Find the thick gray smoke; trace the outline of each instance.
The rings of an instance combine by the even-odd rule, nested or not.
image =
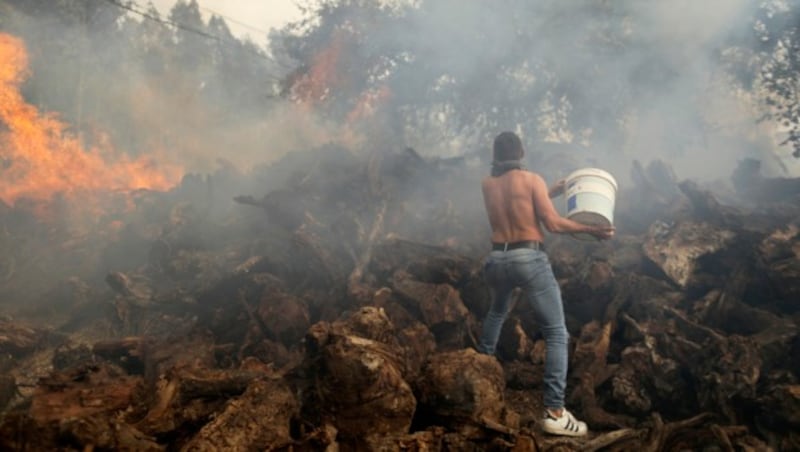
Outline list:
[[[418,7],[407,12],[397,25],[370,29],[368,41],[375,47],[410,49],[409,70],[399,69],[392,75],[393,109],[422,105],[428,111],[404,130],[404,140],[424,153],[438,156],[489,152],[491,134],[505,129],[518,131],[525,139],[529,151],[550,154],[549,149],[568,150],[579,156],[579,165],[592,164],[606,168],[625,180],[632,160],[663,159],[672,165],[680,177],[706,181],[727,180],[740,159],[747,157],[763,160],[765,172],[774,175],[800,175],[790,147],[778,145],[784,138],[773,122],[758,122],[764,111],[759,101],[758,84],[753,92],[738,88],[724,68],[728,58],[751,58],[731,51],[731,37],[753,35],[755,15],[764,2],[755,0],[570,2],[558,1],[463,2],[454,0],[418,1]],[[369,23],[369,17],[356,7],[352,23]],[[438,79],[438,87],[423,84]]]
[[[762,113],[757,91],[739,90],[723,68],[731,36],[753,34],[754,15],[765,3],[760,0],[591,1],[585,2],[504,0],[500,1],[425,0],[384,2],[398,7],[396,20],[376,20],[371,10],[379,1],[345,9],[350,16],[336,18],[342,28],[359,27],[367,32],[357,52],[372,56],[383,52],[401,62],[387,72],[392,99],[383,107],[391,113],[390,119],[365,129],[392,128],[394,133],[375,132],[390,150],[411,146],[427,156],[486,155],[495,133],[513,129],[523,136],[530,153],[546,160],[567,149],[579,160],[575,165],[598,165],[625,180],[632,160],[662,159],[672,164],[679,176],[707,180],[727,179],[741,157],[762,159],[767,174],[800,175],[800,167],[788,148],[777,145],[784,138],[772,122],[757,122]],[[102,16],[86,29],[58,27],[56,21],[19,15],[7,18],[7,24],[17,19],[28,37],[61,33],[68,42],[88,42],[63,61],[39,61],[32,70],[50,72],[59,83],[29,87],[33,98],[43,99],[45,108],[67,114],[66,120],[95,121],[101,130],[108,125],[118,148],[130,152],[167,151],[190,171],[211,171],[219,158],[243,168],[335,140],[349,146],[358,142],[350,131],[316,119],[312,108],[298,108],[290,100],[277,97],[277,79],[290,73],[292,66],[265,64],[263,89],[247,100],[269,108],[242,105],[234,98],[239,81],[263,64],[251,64],[256,55],[219,45],[227,73],[207,83],[200,72],[175,69],[157,77],[124,39],[111,39]],[[115,59],[127,60],[119,80],[126,88],[90,91],[70,88],[103,83],[78,66]],[[128,12],[121,21],[142,21],[168,39],[166,27]],[[202,37],[188,35],[198,50],[220,44]],[[164,18],[175,1],[157,1]],[[280,38],[275,35],[273,53],[280,54]],[[223,36],[230,31],[223,27],[212,34]],[[396,111],[404,112],[405,121],[397,121]],[[348,73],[366,69],[347,66]]]
[[[438,180],[439,171],[422,171],[407,178],[403,165],[394,175],[400,200],[407,191],[417,193],[400,211],[410,236],[426,241],[444,232],[458,235],[486,222],[478,180],[487,173],[492,137],[504,130],[515,130],[524,138],[529,166],[551,182],[582,166],[596,166],[610,171],[626,189],[632,162],[660,159],[672,165],[679,177],[729,185],[730,174],[742,157],[761,159],[765,174],[800,176],[800,167],[773,123],[756,121],[763,113],[757,80],[753,89],[738,88],[725,68],[728,59],[750,60],[754,55],[732,48],[730,37],[753,35],[754,16],[763,0],[478,1],[444,0],[394,1],[395,15],[370,10],[377,2],[353,0],[326,20],[338,21],[334,28],[362,31],[348,55],[365,66],[339,67],[338,79],[361,76],[363,82],[347,101],[355,101],[363,90],[384,86],[391,95],[354,129],[346,110],[319,120],[315,103],[303,104],[281,95],[281,79],[313,63],[313,54],[294,62],[282,46],[291,29],[272,34],[272,52],[281,62],[266,60],[241,45],[231,45],[120,10],[113,2],[94,0],[75,3],[97,7],[98,15],[68,18],[49,15],[50,6],[25,9],[34,2],[0,1],[0,24],[4,31],[23,38],[29,47],[33,77],[24,87],[25,100],[46,112],[53,113],[71,127],[66,133],[95,130],[108,133],[115,150],[136,155],[159,151],[190,173],[179,187],[164,196],[141,195],[137,211],[66,219],[56,234],[21,207],[13,212],[0,202],[9,220],[2,226],[0,278],[14,283],[1,295],[16,301],[39,298],[50,286],[40,283],[78,276],[100,285],[107,271],[136,269],[159,253],[158,243],[216,254],[231,239],[229,224],[243,224],[238,234],[246,236],[265,228],[262,210],[232,202],[235,195],[252,195],[255,200],[273,190],[293,201],[304,197],[290,183],[318,178],[322,188],[328,180],[332,149],[387,153],[411,147],[428,161],[411,158],[414,168],[452,167],[454,180]],[[197,28],[209,25],[216,37],[231,33],[218,18],[212,21],[187,13],[184,1],[184,15],[175,19]],[[344,191],[335,208],[360,208],[352,193]],[[443,232],[436,220],[450,215],[462,222]],[[66,237],[82,245],[49,257]],[[380,71],[364,76],[370,62],[394,60]],[[258,166],[284,157],[278,170],[259,172]],[[315,44],[322,51],[332,40],[324,32]],[[328,160],[308,156],[313,149],[328,156]],[[321,23],[312,21],[302,32]]]

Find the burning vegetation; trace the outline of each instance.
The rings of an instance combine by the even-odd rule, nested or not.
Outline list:
[[[0,443],[3,450],[502,450],[525,451],[800,450],[800,310],[800,179],[787,170],[781,177],[767,171],[776,162],[742,158],[725,177],[730,183],[687,178],[666,158],[609,159],[619,183],[615,239],[601,243],[548,235],[545,245],[562,290],[570,337],[568,407],[590,425],[588,438],[555,438],[540,431],[544,344],[530,307],[516,302],[501,334],[496,357],[476,353],[475,342],[490,301],[481,271],[489,238],[478,181],[489,171],[488,152],[472,150],[496,126],[510,120],[537,137],[527,144],[529,166],[549,179],[598,162],[604,153],[587,153],[581,139],[614,145],[640,139],[646,120],[636,134],[587,131],[630,116],[597,117],[593,106],[580,111],[579,99],[596,95],[594,88],[574,87],[584,77],[561,66],[560,82],[534,89],[556,75],[543,65],[488,53],[479,77],[440,52],[450,43],[392,40],[397,27],[420,30],[450,2],[429,0],[410,8],[331,3],[319,11],[317,26],[272,37],[296,63],[274,88],[308,116],[339,117],[341,123],[329,143],[271,153],[250,170],[241,170],[232,147],[211,171],[176,163],[190,145],[201,147],[224,137],[211,124],[240,129],[220,111],[242,119],[246,108],[268,116],[247,94],[231,101],[211,73],[230,69],[230,61],[198,63],[203,51],[180,52],[209,40],[186,29],[217,33],[217,57],[250,48],[228,35],[220,18],[179,29],[171,46],[144,46],[150,70],[142,80],[169,84],[162,96],[183,95],[200,113],[124,141],[136,149],[123,152],[70,113],[77,126],[25,99],[30,61],[21,38],[0,33]],[[105,26],[137,30],[112,2],[88,2],[98,14],[82,16],[81,29],[102,33]],[[22,35],[30,17],[48,16],[27,2],[2,2]],[[481,106],[481,80],[510,86],[506,105]],[[637,49],[620,30],[602,28],[604,49]],[[185,25],[200,13],[195,2],[179,2],[169,17]],[[459,154],[427,150],[431,137],[464,146]],[[513,105],[519,98],[549,113],[531,121]],[[598,1],[589,21],[623,22]],[[178,61],[205,69],[187,72],[185,82],[165,69]],[[255,135],[280,137],[298,130],[282,122]],[[154,141],[175,145],[168,157],[145,147]],[[479,46],[509,38],[502,30],[472,43]],[[574,42],[579,67],[596,57]],[[264,80],[259,65],[237,81]],[[473,39],[440,23],[434,28],[465,40]],[[197,127],[188,145],[171,138]],[[573,136],[570,145],[545,142],[554,136]],[[464,7],[462,20],[489,12]],[[533,12],[556,13],[567,7],[538,7]],[[539,52],[535,39],[515,46]],[[608,63],[590,77],[600,85]],[[639,92],[626,101],[651,93],[630,79]],[[428,72],[450,65],[448,75]],[[109,137],[126,136],[110,126]],[[327,130],[309,126],[308,135]]]
[[[165,190],[175,185],[180,179],[183,170],[163,164],[164,159],[151,156],[127,157],[109,148],[107,142],[88,149],[84,148],[79,137],[67,130],[67,126],[52,114],[43,114],[23,99],[20,89],[28,72],[28,57],[23,44],[19,39],[6,34],[0,34],[0,58],[3,62],[0,74],[0,120],[4,126],[0,134],[0,156],[2,163],[0,170],[0,199],[11,206],[21,198],[37,200],[52,200],[54,196],[61,195],[73,198],[90,196],[99,192],[128,191],[139,189]]]
[[[461,162],[425,160],[411,150],[358,156],[338,147],[323,152],[296,153],[264,169],[261,177],[284,178],[284,184],[260,197],[239,195],[251,176],[224,169],[205,177],[188,177],[171,191],[140,193],[132,210],[119,213],[122,229],[112,234],[107,223],[83,237],[56,228],[37,232],[48,243],[74,243],[58,251],[72,259],[103,263],[107,274],[78,277],[78,268],[27,307],[0,322],[4,359],[2,445],[13,450],[98,448],[102,449],[317,450],[333,447],[368,450],[404,449],[593,450],[668,450],[727,445],[733,450],[789,450],[797,446],[798,352],[796,309],[800,231],[797,202],[779,201],[746,210],[729,209],[691,182],[660,178],[668,167],[660,162],[632,169],[638,182],[620,191],[619,237],[603,245],[557,237],[547,240],[552,261],[563,288],[572,342],[569,403],[593,428],[585,441],[548,438],[538,430],[544,345],[527,306],[516,305],[502,335],[497,359],[473,351],[489,298],[480,272],[487,234],[476,211],[447,199],[484,172]],[[29,297],[36,292],[18,272],[30,272],[21,254],[4,254],[3,290]],[[32,231],[13,227],[27,215],[23,209],[11,207],[2,216],[7,239],[32,240]],[[206,208],[219,198],[239,206],[222,219]],[[30,245],[26,258],[36,261],[53,253],[48,247]],[[107,258],[117,248],[140,249],[139,257]],[[298,163],[307,170],[284,177]]]

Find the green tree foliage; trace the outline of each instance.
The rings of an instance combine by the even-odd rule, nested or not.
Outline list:
[[[176,62],[183,69],[202,74],[211,68],[211,44],[207,38],[189,30],[195,30],[203,32],[209,31],[202,18],[197,0],[192,0],[188,3],[180,2],[176,3],[169,15],[170,21],[184,25],[188,29],[178,29],[175,33],[175,45],[174,49]]]
[[[99,131],[110,135],[117,147],[133,153],[170,149],[188,148],[204,141],[198,131],[208,134],[247,118],[263,116],[274,107],[275,79],[280,70],[268,56],[265,47],[234,37],[223,18],[213,16],[206,22],[196,1],[178,0],[166,16],[162,16],[151,4],[127,0],[0,0],[0,11],[4,12],[0,30],[20,37],[25,41],[31,61],[30,80],[23,86],[26,100],[46,111],[56,113],[89,141]]]
[[[742,88],[764,99],[769,119],[780,122],[800,155],[800,109],[798,105],[798,0],[737,0],[713,2],[713,7],[741,10],[717,24],[697,24],[697,20],[714,20],[714,10],[698,19],[690,12],[681,13],[662,0],[638,0],[566,2],[559,0],[500,0],[491,2],[450,0],[308,0],[306,19],[271,35],[270,56],[260,45],[236,38],[220,16],[205,21],[197,0],[179,0],[164,18],[151,6],[128,0],[0,0],[0,30],[23,37],[31,53],[32,77],[24,87],[27,100],[43,109],[57,112],[80,131],[102,130],[110,133],[119,145],[133,152],[148,150],[156,143],[168,147],[191,147],[198,130],[232,127],[248,119],[263,117],[276,105],[276,86],[282,80],[283,95],[293,102],[305,102],[334,119],[350,121],[370,99],[379,105],[369,129],[377,137],[404,145],[415,141],[456,142],[466,151],[483,146],[498,129],[516,128],[533,141],[589,142],[611,150],[624,148],[629,119],[657,111],[659,125],[677,153],[685,143],[700,140],[713,123],[701,114],[707,87],[703,81],[723,69],[734,75]],[[686,22],[703,32],[710,30],[710,36],[696,36],[681,29]]]
[[[27,86],[26,93],[31,102],[40,105],[49,105],[78,122],[83,122],[85,104],[84,99],[85,89],[91,82],[92,72],[108,70],[109,60],[114,58],[107,49],[120,40],[115,33],[115,24],[122,14],[120,10],[101,0],[59,0],[51,2],[14,0],[5,2],[12,12],[10,20],[6,23],[6,31],[20,36],[25,40],[31,54],[31,70],[34,75]],[[90,34],[97,36],[97,40],[90,38]]]
[[[784,143],[794,147],[794,157],[800,157],[800,1],[793,0],[778,2],[768,2],[757,19],[756,31],[762,62],[756,75],[760,77],[766,90],[765,103],[770,107],[767,117],[780,123],[787,130],[787,138]]]
[[[659,126],[675,152],[682,152],[687,143],[702,141],[707,131],[718,126],[704,115],[711,81],[730,69],[739,77],[763,78],[765,88],[778,112],[772,118],[797,125],[797,0],[779,1],[679,2],[699,10],[682,12],[673,3],[656,0],[638,0],[566,2],[559,0],[501,0],[493,2],[467,2],[456,0],[379,1],[359,0],[322,0],[310,3],[308,17],[280,42],[289,54],[299,62],[300,70],[291,81],[296,98],[309,95],[333,117],[345,117],[368,91],[388,86],[391,96],[383,111],[398,136],[411,129],[419,134],[432,127],[438,140],[460,137],[465,144],[484,142],[499,129],[519,128],[532,140],[579,143],[584,139],[610,150],[624,148],[627,118],[657,113]],[[760,56],[759,61],[731,65],[721,57],[727,49],[739,46]],[[308,90],[307,79],[321,72],[328,74],[320,79],[327,87]],[[790,141],[798,142],[798,129],[792,128]],[[764,32],[771,35],[769,42],[762,41]]]
[[[621,139],[617,122],[634,99],[647,97],[649,87],[668,82],[675,68],[666,67],[666,58],[647,50],[648,43],[630,29],[639,25],[628,23],[637,2],[610,2],[599,0],[584,2],[505,0],[497,2],[464,2],[457,0],[424,0],[411,4],[355,0],[321,1],[305,34],[286,37],[284,43],[292,56],[302,63],[304,74],[312,74],[326,53],[336,52],[336,77],[328,75],[329,90],[317,90],[322,105],[337,117],[351,109],[365,91],[384,85],[390,88],[392,104],[387,108],[397,129],[425,130],[438,116],[448,123],[438,132],[452,137],[469,135],[483,142],[498,129],[516,126],[531,135],[559,133],[574,136],[589,132],[607,142],[618,143]],[[626,70],[639,80],[615,79],[607,75],[621,72],[619,65],[632,65]],[[631,54],[643,54],[638,63],[632,63]]]

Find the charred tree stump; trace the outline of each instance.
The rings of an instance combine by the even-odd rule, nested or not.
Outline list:
[[[418,317],[431,331],[436,337],[439,349],[455,349],[462,348],[468,344],[473,345],[477,342],[471,336],[471,326],[474,321],[470,313],[464,305],[458,291],[448,284],[434,284],[420,282],[412,279],[409,274],[399,271],[394,276],[392,283],[394,291],[405,303],[410,312],[415,313]]]
[[[468,438],[481,437],[486,435],[486,430],[512,433],[519,429],[519,419],[517,414],[506,408],[504,399],[505,381],[502,368],[497,360],[493,357],[479,353],[472,349],[440,353],[433,356],[426,365],[419,383],[420,411],[427,421],[425,424],[442,425],[460,433]]]
[[[170,370],[157,381],[152,389],[154,394],[143,417],[135,422],[135,426],[142,431],[155,436],[166,435],[185,427],[198,424],[202,425],[210,419],[212,415],[222,407],[228,398],[242,394],[253,380],[260,374],[252,371],[218,370],[178,367]]]
[[[356,447],[379,448],[393,443],[394,439],[408,433],[417,404],[411,387],[404,377],[406,363],[402,348],[396,343],[394,327],[382,310],[366,306],[350,316],[332,324],[323,322],[313,325],[306,336],[307,350],[304,374],[312,375],[313,384],[304,390],[303,413],[317,426],[332,424],[338,432],[338,440]]]
[[[225,407],[186,444],[182,447],[180,451],[232,451],[275,450],[287,446],[292,443],[290,428],[291,421],[299,414],[299,405],[292,390],[282,379],[261,379],[251,382],[242,395],[226,403]]]

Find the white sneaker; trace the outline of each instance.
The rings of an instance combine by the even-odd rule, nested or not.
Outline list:
[[[551,414],[549,410],[545,410],[545,414],[542,426],[544,432],[555,435],[570,436],[574,436],[574,437],[586,435],[588,430],[586,423],[577,420],[565,407],[562,412],[562,416],[558,418]]]

